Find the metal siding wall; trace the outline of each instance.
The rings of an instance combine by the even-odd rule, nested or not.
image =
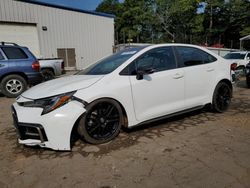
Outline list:
[[[40,49],[41,54],[43,58],[57,57],[57,48],[75,48],[76,54],[76,64],[78,69],[84,68],[105,56],[112,54],[112,50],[114,43],[114,19],[100,16],[93,15],[77,12],[55,8],[32,4],[10,0],[0,0],[0,21],[7,22],[36,23],[38,32]],[[48,30],[43,32],[42,26],[46,26]]]

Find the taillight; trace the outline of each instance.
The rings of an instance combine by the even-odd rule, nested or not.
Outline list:
[[[39,61],[36,61],[32,63],[32,69],[35,71],[39,72],[40,70],[40,66]]]
[[[64,70],[64,61],[62,61],[61,65],[61,69]]]
[[[232,63],[231,66],[231,70],[234,70],[232,71],[236,70],[237,66],[237,63]]]

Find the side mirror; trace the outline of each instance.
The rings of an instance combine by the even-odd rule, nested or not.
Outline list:
[[[144,75],[151,74],[155,72],[156,71],[152,68],[148,68],[150,69],[140,70],[137,71],[136,79],[138,80],[142,80]]]
[[[247,60],[250,60],[250,57],[247,57]]]

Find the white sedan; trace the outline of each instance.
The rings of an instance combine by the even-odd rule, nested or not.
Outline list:
[[[71,136],[76,131],[86,142],[94,144],[100,144],[110,141],[118,135],[122,126],[130,128],[134,126],[194,110],[203,108],[205,105],[210,104],[216,112],[222,112],[226,110],[230,103],[232,95],[231,73],[230,66],[223,58],[201,47],[183,44],[161,44],[127,49],[103,59],[75,75],[61,78],[43,83],[30,89],[17,98],[16,103],[13,104],[12,109],[14,124],[19,134],[19,143],[31,146],[36,145],[49,148],[56,150],[71,150]]]

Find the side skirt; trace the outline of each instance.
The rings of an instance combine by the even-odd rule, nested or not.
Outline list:
[[[203,105],[199,106],[188,109],[181,111],[166,115],[159,117],[144,121],[138,124],[128,127],[129,129],[132,128],[140,126],[146,124],[151,123],[162,120],[170,118],[176,116],[180,115],[194,111],[199,110],[205,107],[207,105]]]

